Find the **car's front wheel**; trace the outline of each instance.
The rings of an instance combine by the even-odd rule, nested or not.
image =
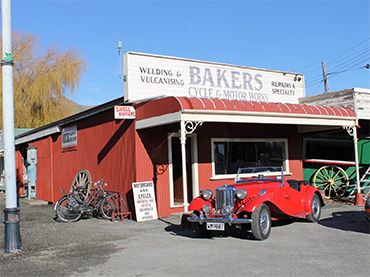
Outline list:
[[[320,219],[321,213],[321,202],[318,195],[316,194],[314,194],[312,199],[311,202],[311,212],[310,214],[306,216],[306,219],[311,222],[316,222]]]
[[[262,204],[253,212],[252,213],[252,222],[251,224],[252,234],[255,240],[264,240],[268,238],[270,234],[271,228],[271,218],[270,211],[267,205],[266,204]]]

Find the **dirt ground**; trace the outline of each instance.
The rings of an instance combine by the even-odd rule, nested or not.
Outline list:
[[[148,222],[138,223],[134,221],[114,222],[93,218],[83,219],[76,223],[68,224],[55,221],[53,206],[30,206],[27,200],[23,199],[20,206],[21,212],[21,231],[23,251],[17,254],[8,255],[0,254],[0,276],[198,276],[202,271],[202,275],[219,276],[366,276],[370,272],[369,259],[370,248],[369,223],[365,218],[361,208],[341,203],[327,206],[323,209],[321,221],[317,224],[311,224],[301,220],[290,220],[274,223],[270,236],[265,242],[252,241],[250,235],[234,230],[226,234],[216,234],[212,239],[197,239],[192,237],[191,230],[183,230],[180,226],[180,215]],[[4,208],[4,195],[0,193],[0,206]],[[0,236],[4,238],[4,227],[0,231]],[[0,247],[3,248],[3,240],[0,240]]]

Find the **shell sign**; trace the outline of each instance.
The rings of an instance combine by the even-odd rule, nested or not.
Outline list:
[[[125,54],[125,101],[134,101],[162,96],[180,96],[202,98],[211,98],[241,101],[274,102],[299,104],[299,98],[305,96],[304,76],[303,74],[247,67],[202,61],[140,53],[129,52]]]
[[[135,119],[136,115],[136,111],[134,107],[130,106],[114,106],[114,119]]]

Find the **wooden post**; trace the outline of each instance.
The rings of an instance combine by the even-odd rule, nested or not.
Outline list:
[[[187,181],[186,158],[186,140],[185,123],[182,119],[180,122],[180,138],[181,150],[182,164],[183,192],[183,205],[184,213],[187,213],[189,204],[188,201]]]
[[[326,68],[326,64],[325,62],[321,62],[323,75],[323,79],[324,83],[325,93],[328,93],[328,89],[327,76]]]

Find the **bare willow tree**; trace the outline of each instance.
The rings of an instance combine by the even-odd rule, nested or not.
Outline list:
[[[65,92],[68,88],[71,92],[78,87],[81,74],[85,67],[85,62],[75,51],[69,50],[64,52],[57,48],[51,48],[47,50],[42,54],[38,54],[37,50],[37,39],[34,35],[14,33],[13,38],[14,80],[15,127],[21,128],[22,127],[32,128],[40,126],[70,115],[76,111],[76,106],[65,97]],[[0,118],[2,123],[2,112]]]

